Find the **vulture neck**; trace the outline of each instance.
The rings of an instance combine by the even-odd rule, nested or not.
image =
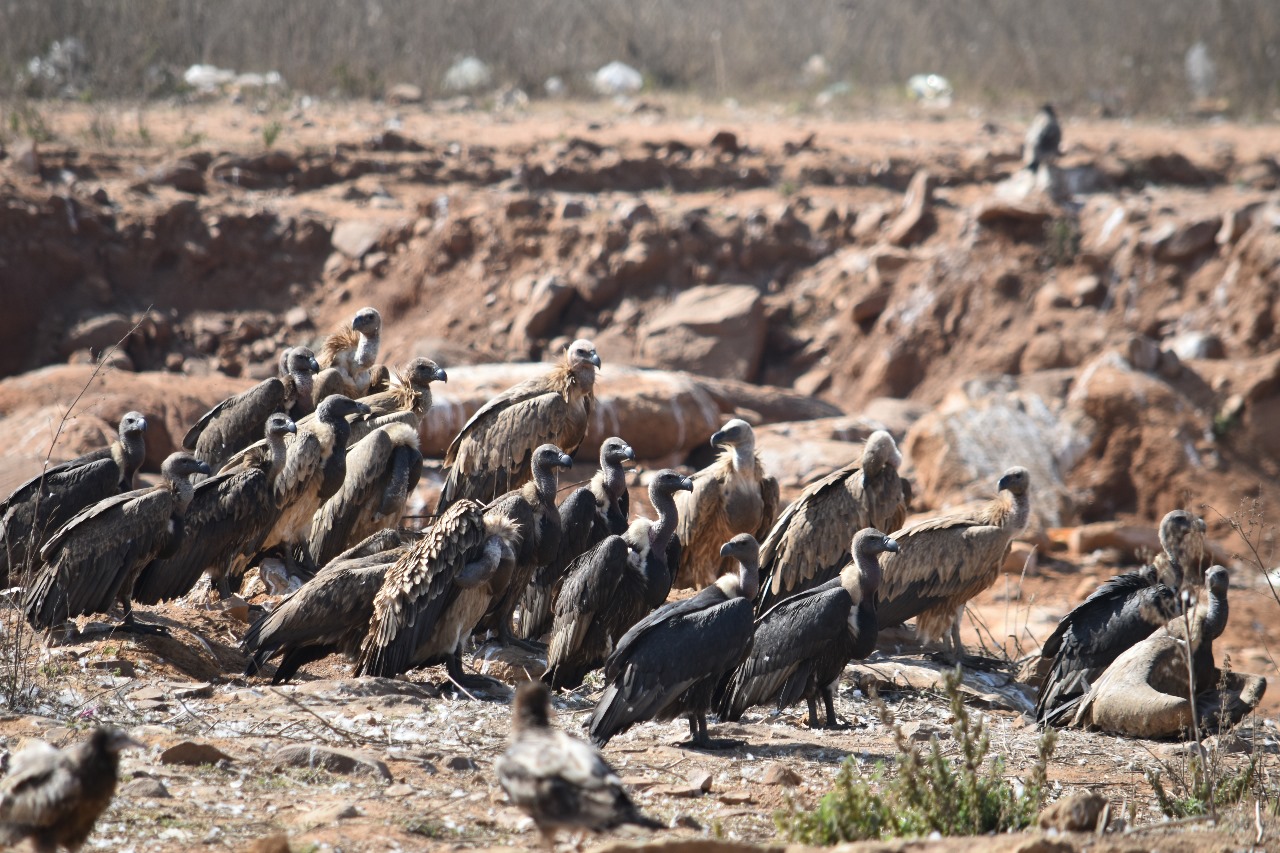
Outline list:
[[[739,560],[739,571],[737,575],[726,574],[717,580],[715,585],[730,599],[741,597],[750,600],[755,598],[759,590],[759,576],[758,561],[746,562]]]
[[[345,418],[341,417],[332,420],[323,422],[330,429],[332,436],[332,452],[344,453],[347,447],[351,434],[351,426]]]
[[[283,434],[271,434],[267,436],[268,452],[268,472],[271,482],[282,471],[286,460],[287,450]]]
[[[171,476],[166,478],[168,487],[174,496],[176,513],[180,515],[186,511],[194,496],[194,487],[187,476]]]
[[[585,363],[576,367],[572,367],[567,364],[563,368],[566,375],[566,385],[577,385],[582,396],[592,396],[596,374],[596,368],[591,363]]]
[[[557,477],[553,470],[546,466],[534,465],[532,480],[535,489],[536,500],[530,502],[537,502],[554,507],[554,499],[557,489]]]
[[[517,694],[512,720],[513,733],[518,736],[522,732],[534,730],[545,730],[551,728],[548,710],[544,703],[534,698]]]
[[[997,510],[997,524],[1014,536],[1025,529],[1029,521],[1030,515],[1030,505],[1029,494],[1025,492],[1021,494],[1006,493],[1000,495],[998,502],[1000,506]]]
[[[592,491],[597,495],[597,502],[605,505],[618,501],[626,488],[625,472],[621,465],[612,462],[602,461],[602,467],[593,478]],[[600,500],[603,496],[604,500]]]
[[[651,502],[657,513],[657,521],[650,527],[649,538],[651,549],[656,549],[660,555],[665,555],[667,547],[676,528],[678,520],[678,512],[675,500],[671,493],[659,490],[653,490],[650,496]]]
[[[1216,593],[1210,591],[1208,607],[1203,618],[1202,641],[1215,639],[1221,635],[1225,629],[1228,620],[1229,610],[1226,592]]]
[[[361,332],[354,356],[355,364],[362,369],[368,369],[373,365],[377,357],[379,346],[380,334],[369,335]]]
[[[290,405],[298,400],[311,400],[314,392],[314,385],[313,376],[310,372],[302,371],[287,374],[292,380],[293,392],[289,401],[287,401]]]
[[[860,550],[855,555],[854,563],[856,567],[859,596],[854,598],[860,601],[874,596],[880,585],[882,578],[882,574],[877,553],[870,553]],[[852,590],[844,583],[842,574],[842,583],[852,596]]]
[[[728,459],[734,471],[748,471],[753,470],[755,465],[754,442],[748,442],[738,445],[731,445],[724,453],[721,458]]]
[[[119,433],[118,441],[112,446],[112,455],[121,473],[121,483],[122,491],[132,490],[135,476],[145,459],[145,441],[141,432]]]

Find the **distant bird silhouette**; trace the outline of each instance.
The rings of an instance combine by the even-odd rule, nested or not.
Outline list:
[[[1061,130],[1054,108],[1046,103],[1036,115],[1028,129],[1024,142],[1023,159],[1026,166],[1033,173],[1037,171],[1041,165],[1053,162],[1060,154]]]

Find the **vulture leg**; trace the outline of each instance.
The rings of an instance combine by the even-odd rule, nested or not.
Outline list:
[[[691,732],[691,740],[683,745],[705,750],[712,750],[731,749],[743,745],[743,741],[731,739],[713,739],[709,737],[705,711],[690,715],[689,719]]]
[[[535,654],[545,654],[548,649],[547,645],[536,641],[517,638],[513,635],[509,624],[505,621],[498,627],[498,640],[501,645],[509,647],[513,646]]]
[[[506,687],[497,679],[476,673],[472,674],[466,673],[463,669],[461,658],[461,646],[459,646],[446,662],[446,671],[451,682],[459,689],[468,693],[478,691],[491,691],[500,686]]]
[[[807,724],[809,728],[819,728],[817,707],[816,698],[811,692],[807,697],[808,711]]]
[[[119,625],[112,629],[112,633],[121,632],[142,635],[170,637],[170,632],[167,627],[138,622],[135,618],[131,608],[127,604],[124,618]]]
[[[217,588],[221,600],[226,600],[233,594],[230,586],[230,581],[225,573],[216,579]]]
[[[834,691],[829,683],[821,688],[824,702],[826,717],[826,724],[825,728],[829,730],[835,730],[849,727],[848,725],[838,722],[834,709],[833,695]]]

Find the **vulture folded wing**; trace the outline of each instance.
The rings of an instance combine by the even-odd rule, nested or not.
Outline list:
[[[999,564],[1009,540],[1009,533],[1001,527],[985,524],[962,515],[926,520],[892,535],[900,544],[900,551],[881,556],[883,579],[878,593],[877,615],[881,629],[896,626],[932,608],[956,601],[960,604],[987,587],[998,573]]]
[[[366,512],[378,491],[396,445],[385,430],[375,430],[350,448],[347,453],[345,477],[339,490],[324,503],[314,516],[309,538],[311,555],[317,564],[322,565],[346,548],[362,513]],[[381,502],[379,495],[374,507]]]
[[[79,776],[74,773],[67,756],[52,746],[42,744],[24,749],[16,755],[9,775],[0,782],[0,839],[4,838],[3,823],[33,827],[53,827],[70,817],[79,802],[82,786]]]
[[[609,605],[618,587],[622,573],[618,567],[626,565],[629,549],[625,540],[617,536],[610,536],[570,564],[555,605],[555,631],[549,644],[548,655],[549,667],[566,660],[580,648],[589,628],[599,612]]]
[[[781,596],[803,587],[815,578],[830,573],[835,566],[847,563],[850,542],[857,529],[866,525],[862,507],[865,501],[861,471],[856,463],[836,470],[806,488],[805,492],[782,513],[765,538],[761,547],[761,601],[767,606]]]
[[[190,429],[183,438],[183,447],[211,464],[225,460],[260,438],[265,423],[272,413],[283,410],[288,395],[284,384],[280,379],[272,377],[237,395],[227,398],[205,413]]]

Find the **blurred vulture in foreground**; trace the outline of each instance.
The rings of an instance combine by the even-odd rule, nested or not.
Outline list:
[[[886,531],[898,530],[905,521],[910,487],[898,472],[902,457],[891,435],[885,431],[875,431],[867,439],[860,459],[833,472],[813,483],[782,513],[761,546],[761,589],[756,611],[761,613],[788,596],[825,583],[838,574],[847,560],[849,544],[857,531],[868,527]]]
[[[1033,173],[1037,171],[1041,165],[1052,163],[1060,155],[1061,137],[1061,130],[1053,105],[1045,104],[1036,115],[1028,129],[1024,142],[1023,160],[1027,168]]]
[[[878,555],[899,550],[896,541],[872,527],[857,532],[852,545],[853,562],[847,564],[839,576],[815,588],[791,596],[774,605],[757,620],[751,654],[732,674],[720,704],[720,719],[737,721],[748,707],[774,702],[780,710],[804,698],[808,702],[809,727],[818,727],[816,700],[820,694],[824,702],[827,729],[837,727],[832,690],[850,660],[866,658],[874,651],[878,629],[875,603],[881,576]]]
[[[268,418],[274,413],[284,413],[298,419],[312,410],[312,384],[318,365],[311,350],[305,347],[295,347],[285,351],[281,358],[282,375],[264,380],[257,385],[218,404],[203,415],[183,438],[183,447],[208,464],[215,473],[232,457],[261,438]]]
[[[740,534],[722,546],[721,555],[739,561],[738,574],[726,574],[691,598],[666,604],[636,624],[621,638],[605,665],[606,688],[590,720],[590,738],[602,748],[611,738],[643,720],[668,720],[687,714],[693,744],[707,749],[730,745],[708,738],[706,719],[717,686],[751,651],[753,632],[752,602],[758,587],[758,546],[751,534]]]
[[[0,587],[6,586],[11,576],[17,582],[25,572],[38,568],[38,546],[82,509],[110,497],[133,489],[135,475],[145,459],[145,433],[148,425],[142,414],[132,411],[125,414],[119,423],[117,439],[108,447],[99,449],[45,469],[43,473],[21,484],[0,505]]]
[[[654,829],[663,828],[662,824],[642,814],[634,804],[615,773],[592,746],[552,726],[550,716],[550,697],[546,687],[537,682],[524,682],[516,691],[512,716],[512,744],[494,764],[498,781],[512,802],[533,818],[544,843],[553,849],[557,829],[587,829],[598,832],[629,824]]]
[[[326,398],[335,394],[355,398],[370,393],[372,387],[386,384],[385,367],[375,366],[380,344],[381,314],[371,306],[358,310],[350,326],[342,326],[327,338],[318,357],[319,370],[314,383],[313,398],[317,406]]]
[[[750,533],[758,540],[764,539],[776,519],[779,502],[779,487],[775,478],[766,475],[763,465],[755,451],[755,436],[752,427],[744,420],[732,419],[710,438],[710,444],[724,449],[714,463],[693,475],[694,489],[690,494],[677,496],[679,515],[677,534],[681,542],[680,561],[674,584],[678,588],[702,588],[712,583],[725,572],[732,570],[732,561],[720,556],[721,545],[740,533]]]
[[[1024,467],[1009,468],[997,482],[998,496],[979,510],[923,520],[890,534],[899,544],[899,551],[882,558],[883,579],[876,609],[881,630],[915,618],[917,635],[924,644],[949,634],[952,656],[958,661],[963,651],[959,635],[959,622],[966,602],[994,583],[1012,539],[1024,530],[1030,517],[1030,474]]]
[[[41,548],[41,557],[45,564],[28,589],[22,607],[31,626],[48,631],[67,622],[71,617],[93,613],[106,614],[117,600],[124,608],[124,621],[115,630],[143,633],[167,633],[163,628],[135,623],[130,605],[134,582],[144,567],[155,558],[169,556],[182,544],[183,517],[193,497],[194,488],[188,478],[196,473],[209,475],[209,466],[188,453],[174,453],[162,465],[162,483],[109,498],[83,510],[57,531]]]
[[[118,781],[119,753],[126,748],[143,746],[118,729],[96,728],[85,741],[62,751],[40,741],[13,756],[8,774],[0,783],[0,846],[16,845],[29,838],[37,853],[53,853],[60,847],[75,851],[84,845],[98,818],[111,802]]]
[[[531,458],[537,447],[550,442],[572,456],[585,437],[595,399],[594,383],[601,361],[592,342],[579,339],[570,345],[561,363],[546,374],[518,384],[489,401],[471,417],[449,447],[444,461],[449,468],[437,511],[441,511],[462,497],[485,503],[526,483],[532,475]]]

